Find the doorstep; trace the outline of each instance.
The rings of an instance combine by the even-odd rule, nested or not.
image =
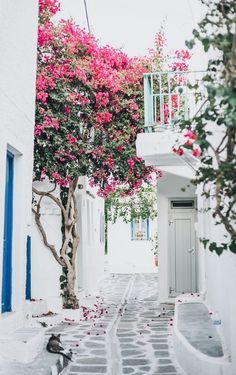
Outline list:
[[[61,355],[50,353],[46,350],[46,345],[51,334],[51,330],[57,331],[57,333],[62,333],[59,324],[63,322],[62,314],[44,314],[43,312],[42,317],[39,316],[32,318],[27,322],[28,326],[17,330],[6,336],[0,336],[0,375],[55,375],[62,374],[68,364],[68,360]],[[63,319],[66,327],[68,324],[69,318]]]
[[[11,360],[21,362],[26,364],[30,362],[41,352],[43,348],[44,338],[44,331],[40,328],[35,328],[27,327],[25,328],[18,329],[11,333],[7,335],[1,335],[0,340],[0,349],[1,357],[7,360]]]
[[[62,374],[68,363],[66,359],[60,355],[53,354],[43,350],[34,360],[33,362],[26,364],[21,363],[16,361],[12,361],[0,359],[0,375],[57,375]]]
[[[221,338],[219,326],[216,326],[206,305],[200,297],[181,295],[176,299],[176,303],[174,325],[174,347],[175,353],[181,367],[185,370],[187,374],[196,375],[225,375],[230,374],[230,364],[229,357],[224,349],[224,345]]]
[[[68,360],[61,355],[50,353],[46,350],[46,346],[50,334],[43,328],[43,340],[41,350],[33,359],[32,355],[32,351],[29,346],[25,347],[23,352],[21,347],[21,352],[24,356],[28,356],[27,359],[30,362],[24,363],[20,357],[18,352],[17,354],[17,359],[15,354],[14,356],[14,360],[11,358],[4,358],[1,354],[0,361],[0,375],[57,375],[62,374],[64,370],[68,364]],[[15,352],[15,347],[10,350],[11,353]],[[18,334],[21,338],[23,337],[22,332],[19,335],[19,331]],[[32,344],[32,339],[28,342]],[[19,350],[19,346],[17,349]]]

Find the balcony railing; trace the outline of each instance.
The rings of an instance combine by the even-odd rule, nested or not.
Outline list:
[[[199,111],[202,105],[204,94],[202,88],[199,84],[202,80],[203,72],[191,71],[169,71],[165,72],[159,72],[144,74],[144,87],[145,121],[145,132],[153,132],[168,129],[178,130],[178,120],[182,119],[189,120]]]

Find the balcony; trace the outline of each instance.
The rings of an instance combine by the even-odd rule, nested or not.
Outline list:
[[[178,124],[181,119],[190,120],[201,110],[203,99],[203,91],[199,89],[198,83],[202,81],[203,72],[179,71],[169,71],[163,72],[149,73],[144,75],[144,113],[145,121],[144,126],[145,132],[138,134],[136,143],[137,155],[145,160],[147,165],[170,166],[179,166],[189,164],[193,165],[197,163],[196,158],[192,157],[191,153],[186,152],[183,156],[179,157],[171,150],[181,135],[181,131]]]

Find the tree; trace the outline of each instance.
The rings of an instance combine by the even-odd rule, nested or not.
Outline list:
[[[142,186],[138,191],[131,195],[127,195],[125,189],[121,187],[114,192],[110,193],[107,198],[105,203],[106,215],[107,221],[110,221],[114,224],[120,217],[125,223],[129,223],[133,220],[143,219],[144,220],[149,218],[153,220],[157,215],[157,206],[156,187],[150,186]],[[162,172],[159,172],[158,176],[159,178],[159,174]]]
[[[199,149],[195,156],[200,156],[201,164],[193,183],[203,185],[203,195],[207,198],[212,199],[215,204],[213,211],[213,216],[216,220],[216,224],[223,224],[228,235],[223,243],[211,242],[207,239],[202,239],[204,246],[208,245],[209,251],[214,251],[219,255],[225,250],[229,250],[236,254],[236,232],[235,228],[236,214],[236,176],[235,172],[236,164],[236,156],[235,152],[236,140],[236,33],[236,3],[232,0],[201,0],[207,7],[206,15],[193,31],[194,39],[185,43],[191,49],[198,39],[205,51],[214,50],[214,57],[209,60],[207,70],[202,83],[207,93],[204,105],[191,121],[183,121],[178,124],[184,129],[188,129],[185,133],[186,141],[182,148],[193,148],[197,145]],[[214,136],[216,132],[220,135],[218,140]]]
[[[79,176],[88,176],[91,184],[98,186],[100,196],[105,197],[122,183],[130,192],[139,188],[145,182],[149,182],[153,168],[145,166],[143,160],[135,156],[135,141],[138,130],[142,129],[143,98],[142,75],[147,69],[143,59],[130,59],[122,52],[108,46],[100,47],[92,35],[87,33],[70,21],[62,20],[55,26],[50,18],[59,10],[59,2],[55,0],[39,0],[40,11],[38,41],[38,64],[34,164],[34,179],[39,182],[46,178],[55,185],[51,191],[41,191],[33,186],[35,219],[45,245],[51,252],[57,262],[62,266],[63,272],[61,278],[65,307],[77,308],[79,305],[75,291],[75,264],[79,238],[76,228],[78,218],[77,205],[75,193]],[[40,208],[44,197],[51,199],[60,209],[62,220],[62,247],[58,249],[48,242],[46,229],[42,226]],[[60,196],[55,195],[56,187],[60,187]]]

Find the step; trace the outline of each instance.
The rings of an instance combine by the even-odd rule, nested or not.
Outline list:
[[[196,303],[184,303],[179,305],[178,320],[179,318],[178,326],[179,330],[186,339],[191,345],[202,353],[208,356],[217,358],[218,357],[222,357],[224,355],[220,337],[219,336],[214,325],[212,324],[212,320],[210,316],[209,312],[207,308],[203,303]]]
[[[0,358],[0,375],[58,375],[64,373],[64,369],[68,366],[68,360],[60,355],[50,353],[43,349],[43,351],[31,362],[27,364],[22,363],[15,361],[11,361]]]
[[[174,323],[174,347],[177,358],[180,364],[186,372],[187,374],[196,375],[217,375],[228,374],[230,367],[229,357],[224,348],[221,335],[219,333],[219,326],[216,326],[206,305],[200,298],[187,298],[183,295],[178,297],[176,303]]]
[[[46,301],[44,300],[32,300],[29,302],[31,313],[33,317],[43,315],[41,314],[46,314],[48,311],[48,306]]]
[[[22,328],[16,330],[8,335],[0,335],[0,349],[1,357],[6,359],[13,360],[23,363],[29,363],[42,351],[44,343],[44,333],[43,329],[35,328]]]

